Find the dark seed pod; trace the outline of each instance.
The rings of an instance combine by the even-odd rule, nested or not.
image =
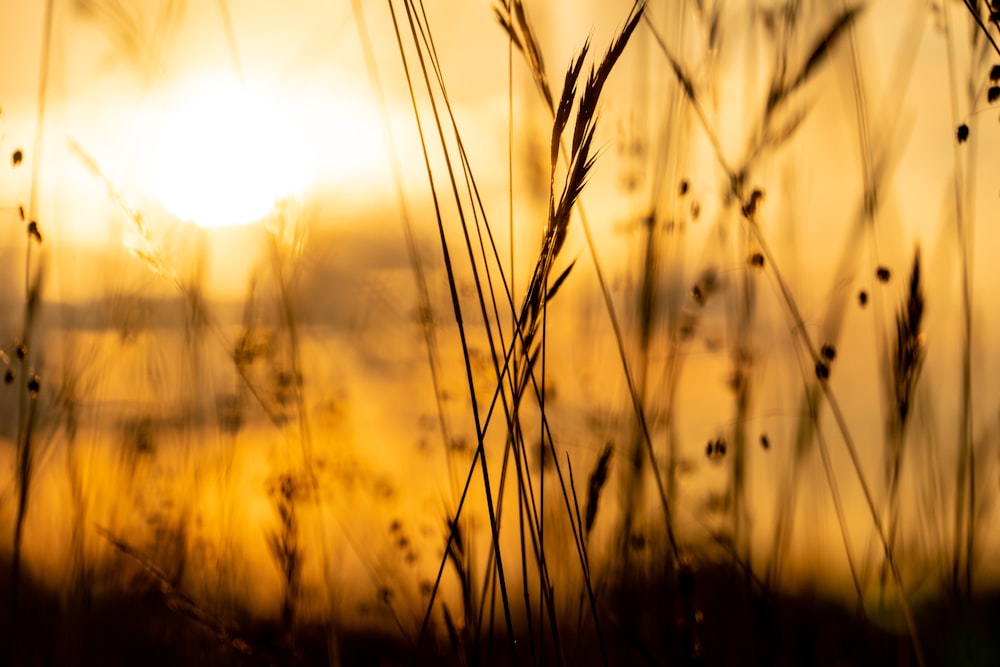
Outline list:
[[[13,382],[15,378],[15,372],[11,369],[6,369],[4,376],[4,380],[5,384],[9,385]]]
[[[40,379],[38,375],[34,375],[29,381],[27,387],[32,398],[36,398],[40,391]]]
[[[822,361],[818,361],[815,366],[815,370],[817,377],[821,380],[828,380],[830,372],[828,365]]]
[[[27,347],[22,343],[16,346],[15,351],[16,356],[21,360],[25,359],[27,355]]]
[[[35,220],[31,220],[28,225],[27,230],[29,237],[36,239],[40,244],[42,241],[42,236],[39,230],[38,224]]]
[[[699,285],[695,285],[692,290],[692,295],[696,302],[700,305],[704,305],[705,301],[705,296],[700,286]]]
[[[969,129],[967,125],[963,123],[958,127],[957,132],[957,139],[959,143],[963,143],[968,139],[969,135]]]
[[[826,342],[821,348],[820,354],[828,361],[833,361],[836,356],[836,350],[834,346]]]
[[[770,446],[769,439],[766,434],[761,434],[760,438],[760,442],[761,446],[764,450],[768,450]]]
[[[726,453],[726,444],[723,438],[720,437],[709,441],[706,448],[706,456],[711,459],[722,458]]]
[[[887,283],[890,279],[891,275],[890,271],[887,267],[879,266],[876,271],[876,276],[881,283]]]
[[[990,81],[995,82],[1000,81],[1000,64],[996,65],[993,65],[990,72]]]
[[[680,181],[679,188],[679,193],[682,197],[687,194],[689,190],[689,182],[685,179]]]
[[[763,267],[765,262],[763,254],[759,252],[755,252],[749,257],[748,262],[750,266],[757,268]]]
[[[865,290],[861,290],[858,294],[858,301],[860,306],[864,308],[867,304],[868,299],[868,295]]]
[[[21,149],[17,149],[12,152],[11,158],[12,166],[16,166],[20,165],[23,159],[23,153]]]
[[[992,86],[988,89],[987,96],[987,100],[991,104],[1000,98],[1000,86]]]
[[[749,218],[753,218],[756,214],[759,203],[761,202],[764,196],[763,192],[759,189],[754,189],[749,199],[743,208],[744,215]]]

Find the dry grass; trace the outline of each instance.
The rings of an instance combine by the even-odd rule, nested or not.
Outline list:
[[[0,433],[11,445],[0,515],[12,538],[4,557],[4,639],[13,663],[438,664],[934,664],[953,656],[988,665],[1000,652],[988,626],[1000,617],[991,585],[998,468],[995,392],[977,370],[991,359],[975,285],[974,211],[996,208],[976,192],[977,145],[994,148],[996,137],[973,119],[1000,99],[996,17],[976,5],[915,11],[883,90],[872,84],[874,48],[863,42],[878,7],[792,5],[735,10],[720,3],[635,3],[622,9],[603,53],[582,33],[563,72],[552,70],[551,27],[520,0],[496,2],[492,11],[509,45],[510,229],[502,231],[475,158],[479,137],[466,135],[447,72],[455,55],[435,40],[442,30],[420,0],[393,0],[384,10],[422,153],[422,164],[403,163],[386,97],[382,98],[402,222],[401,261],[386,299],[397,312],[369,326],[370,302],[347,327],[349,299],[324,293],[374,271],[343,252],[336,268],[318,222],[289,202],[272,215],[246,298],[228,310],[205,297],[204,235],[180,254],[78,144],[71,148],[130,226],[132,271],[162,287],[155,298],[117,283],[92,328],[67,324],[69,307],[46,302],[44,254],[57,226],[22,208],[24,288],[0,354],[6,372]],[[924,23],[936,17],[947,59],[947,126],[954,155],[935,175],[950,191],[939,241],[923,238],[911,260],[895,173],[905,164],[907,101]],[[132,38],[148,82],[158,75],[163,44],[141,45],[137,18],[116,3],[95,3]],[[370,81],[381,92],[387,81],[364,6],[352,4]],[[806,164],[827,160],[845,181],[811,186]],[[427,184],[425,210],[408,195],[404,177],[419,173]],[[545,128],[522,148],[513,127],[528,119]],[[638,117],[635,144],[622,126],[623,108]],[[630,173],[619,193],[606,183],[622,164]],[[58,592],[40,582],[38,572],[58,573]],[[239,46],[226,8],[226,29],[234,59]],[[830,113],[838,90],[849,112]],[[827,189],[843,198],[825,211]],[[514,273],[515,254],[532,262]]]

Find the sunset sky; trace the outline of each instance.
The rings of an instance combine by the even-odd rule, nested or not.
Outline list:
[[[36,218],[60,241],[101,249],[118,246],[127,230],[104,185],[80,156],[91,158],[116,189],[151,220],[202,217],[198,224],[217,225],[260,214],[250,201],[245,215],[224,193],[251,191],[264,198],[294,194],[316,210],[336,210],[347,227],[374,216],[383,220],[400,215],[382,113],[388,113],[407,199],[426,212],[427,185],[387,4],[296,0],[279,3],[250,0],[133,3],[116,0],[53,2],[52,43]],[[898,155],[897,195],[886,199],[903,236],[933,243],[947,209],[945,200],[954,129],[944,90],[947,81],[941,25],[923,19],[913,62],[917,72],[899,116],[889,125],[876,112],[887,105],[888,77],[908,45],[899,41],[910,15],[878,2],[863,14],[857,31],[875,134],[895,126],[906,149]],[[426,4],[452,103],[484,194],[499,220],[507,218],[507,41],[487,2],[443,0]],[[640,30],[602,108],[601,155],[587,195],[592,209],[614,216],[641,214],[656,198],[647,179],[634,194],[620,192],[628,165],[621,149],[634,134],[656,138],[668,70],[649,32]],[[799,145],[796,189],[802,205],[821,218],[854,210],[860,180],[846,49],[837,54],[838,71],[810,90],[810,131]],[[25,150],[25,162],[15,173],[3,164],[0,203],[10,217],[16,206],[29,200],[45,1],[0,6],[0,145],[6,155],[17,146]],[[599,53],[632,3],[576,2],[570,12],[551,2],[529,3],[553,80],[588,36]],[[716,73],[725,93],[709,109],[734,160],[748,135],[748,73],[755,65],[767,71],[765,50],[732,40],[718,56]],[[546,142],[545,115],[521,63],[515,60],[515,188],[529,189],[532,143]],[[989,173],[1000,137],[994,113],[978,113],[981,173]],[[694,158],[691,164],[708,170],[691,174],[710,208],[718,190],[710,157]],[[355,5],[359,6],[372,42],[380,88],[376,88],[364,58]],[[219,91],[248,113],[227,125]],[[723,26],[748,20],[746,7],[738,2],[724,12]],[[821,248],[841,222],[817,223],[812,233]],[[669,6],[652,3],[648,9],[654,22],[665,23]],[[699,37],[693,32],[675,49],[698,54]],[[977,240],[995,244],[995,230],[984,226]],[[0,243],[16,248],[21,238],[7,230]],[[176,201],[178,197],[212,199],[209,205]],[[191,130],[183,124],[200,118],[205,126]],[[770,191],[781,192],[776,171]],[[969,107],[963,99],[960,112],[967,119]]]

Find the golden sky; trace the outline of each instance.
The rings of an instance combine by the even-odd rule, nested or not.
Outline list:
[[[120,247],[127,228],[103,184],[81,158],[80,150],[100,168],[112,185],[151,220],[201,215],[167,201],[169,192],[200,186],[210,193],[225,192],[227,186],[208,175],[235,172],[199,149],[199,141],[227,146],[260,126],[250,148],[229,148],[225,155],[244,155],[237,165],[270,165],[259,178],[275,187],[285,178],[320,210],[337,212],[347,224],[372,224],[399,215],[382,114],[388,111],[405,190],[416,208],[426,210],[426,180],[386,3],[360,2],[382,86],[375,88],[365,61],[353,2],[298,0],[278,3],[261,0],[187,1],[80,0],[54,3],[38,219],[58,240],[99,248]],[[946,217],[955,130],[947,95],[946,50],[938,14],[921,5],[915,31],[908,29],[909,12],[882,1],[863,13],[856,36],[864,74],[874,135],[900,128],[895,190],[885,200],[893,235],[886,245],[936,244]],[[820,81],[802,93],[810,114],[802,139],[760,176],[767,189],[786,204],[784,217],[810,215],[805,238],[821,249],[836,241],[858,205],[860,160],[846,48],[839,48]],[[498,219],[507,219],[507,41],[486,1],[436,0],[426,4],[452,102],[482,188]],[[657,197],[647,177],[636,191],[621,192],[629,161],[622,147],[635,138],[645,142],[645,171],[670,132],[662,126],[669,72],[648,31],[640,29],[606,96],[602,113],[601,154],[585,198],[596,214],[607,219],[606,229],[648,209]],[[4,153],[21,146],[27,159],[18,171],[0,171],[0,203],[8,213],[29,197],[45,1],[0,4],[0,134]],[[748,74],[768,67],[768,44],[750,41],[743,27],[753,20],[745,3],[728,3],[721,24],[727,40],[718,55],[706,54],[696,29],[674,33],[678,52],[700,80],[717,82],[707,109],[732,160],[738,158],[752,130],[748,120],[759,81]],[[572,12],[554,2],[529,2],[553,81],[588,36],[596,53],[602,52],[631,2],[573,2]],[[515,119],[520,187],[535,177],[528,158],[534,142],[547,140],[545,115],[521,63],[515,59]],[[708,216],[719,207],[721,189],[705,142],[696,138],[689,148],[678,149]],[[995,115],[983,99],[972,107],[962,98],[960,117],[977,119],[981,177],[994,168],[999,140]],[[893,64],[909,39],[918,45],[909,61],[917,72],[900,110],[886,121],[877,112],[891,102]],[[224,110],[190,146],[176,137],[192,136],[177,119],[211,117],[206,105],[218,110],[219,102],[204,90],[244,89],[228,98],[248,115],[229,125],[224,119],[239,112]],[[665,27],[676,21],[672,3],[650,2],[651,20]],[[978,198],[985,216],[996,202],[997,185],[985,180]],[[815,29],[804,30],[796,49],[804,55],[824,24],[817,19]],[[21,235],[6,231],[0,245],[19,247]],[[979,242],[997,244],[992,227],[983,226]],[[237,192],[254,179],[236,174]],[[234,211],[236,206],[215,201],[216,209]]]

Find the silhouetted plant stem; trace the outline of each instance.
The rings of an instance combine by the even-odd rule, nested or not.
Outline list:
[[[923,653],[914,618],[905,594],[900,574],[870,488],[863,471],[858,453],[845,418],[826,378],[821,378],[820,389],[833,414],[861,488],[879,540],[885,552],[888,564],[896,584],[900,602],[918,663],[923,665]],[[742,208],[743,216],[752,237],[757,244],[774,279],[783,304],[793,325],[793,331],[801,340],[814,364],[819,364],[821,360],[817,346],[813,342],[795,298],[776,263],[775,258],[755,217],[756,209],[744,204]],[[698,117],[716,152],[716,159],[728,177],[730,192],[736,202],[748,202],[752,200],[745,193],[745,167],[737,171],[730,167],[726,160],[716,133],[700,105],[694,87],[679,61],[673,56],[647,16],[646,21],[664,55],[670,63],[679,82],[695,108]],[[817,49],[804,70],[803,76],[818,60],[815,55],[824,53],[829,44],[821,44],[822,51]],[[833,30],[841,30],[845,25]],[[827,37],[824,43],[833,38]]]
[[[38,196],[40,185],[40,170],[49,86],[50,62],[54,12],[54,0],[47,0],[42,35],[36,108],[34,143],[28,214],[29,224],[25,255],[25,301],[19,359],[19,382],[15,479],[17,484],[18,499],[13,540],[11,595],[10,606],[12,627],[8,659],[13,660],[19,633],[19,598],[23,532],[28,509],[33,460],[32,437],[36,416],[37,378],[32,377],[31,359],[34,355],[32,336],[35,318],[40,299],[42,273],[40,266],[33,278],[31,272],[32,245],[36,238],[41,244],[41,235],[37,232]],[[28,386],[32,382],[36,383],[33,389]]]
[[[485,454],[484,435],[480,419],[468,345],[457,288],[457,283],[445,234],[426,143],[401,34],[393,3],[389,0],[388,5],[392,17],[398,48],[405,72],[424,157],[426,171],[431,187],[443,259],[447,275],[453,310],[463,352],[477,441],[476,455],[482,467],[483,482],[490,522],[493,546],[497,561],[497,569],[512,660],[516,661],[516,645],[500,551],[499,536]],[[415,43],[417,40],[409,5],[407,10]],[[455,525],[457,525],[462,502],[456,509]],[[417,648],[417,656],[424,634],[422,630]],[[449,534],[448,545],[452,542],[454,535],[454,530]],[[424,68],[424,80],[429,82]],[[421,68],[425,67],[421,55]],[[441,135],[440,123],[437,129]]]
[[[964,583],[966,596],[972,597],[972,582],[975,512],[975,487],[974,448],[972,444],[972,349],[972,290],[970,277],[972,258],[970,254],[971,232],[965,202],[964,180],[960,148],[957,142],[953,142],[954,167],[953,172],[953,193],[955,209],[955,228],[959,248],[963,330],[962,337],[960,416],[958,439],[959,455],[957,469],[952,577],[953,588],[958,592]],[[958,105],[958,78],[950,16],[950,11],[943,11],[943,16],[949,76],[949,98],[953,123],[957,127],[960,116]],[[964,582],[960,573],[964,554]]]

